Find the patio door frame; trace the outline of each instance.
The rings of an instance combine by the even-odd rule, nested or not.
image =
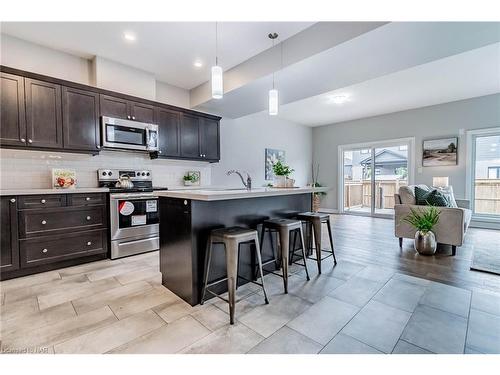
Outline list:
[[[337,205],[339,213],[345,214],[387,218],[391,218],[395,215],[378,213],[375,210],[375,183],[376,179],[375,170],[375,149],[381,147],[388,147],[399,146],[405,144],[408,146],[407,156],[408,160],[407,159],[408,178],[407,176],[408,185],[414,184],[415,160],[415,137],[407,137],[405,138],[391,139],[385,140],[342,145],[338,145],[338,194]],[[362,149],[370,149],[371,157],[371,192],[371,209],[369,213],[348,211],[344,211],[344,152],[351,150],[359,150]]]
[[[467,155],[466,160],[466,199],[468,199],[470,203],[470,207],[472,211],[472,220],[477,222],[500,224],[500,218],[495,215],[483,214],[475,214],[475,172],[476,146],[475,148],[476,138],[492,135],[496,135],[500,133],[500,127],[489,127],[491,128],[486,128],[467,131],[466,150]]]

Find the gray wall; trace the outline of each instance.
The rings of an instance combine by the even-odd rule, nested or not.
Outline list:
[[[296,185],[305,186],[310,180],[310,173],[312,158],[312,128],[296,124],[289,121],[270,116],[265,112],[261,112],[234,120],[224,118],[221,122],[221,158],[220,163],[212,165],[212,184],[226,186],[241,187],[241,182],[237,176],[226,176],[226,171],[232,169],[248,171],[252,177],[254,187],[261,186],[270,181],[265,181],[265,148],[272,148],[285,150],[286,163],[296,170],[291,177],[296,180]]]
[[[465,130],[495,127],[500,126],[500,93],[471,99],[415,109],[362,119],[344,122],[313,128],[313,159],[315,163],[320,163],[320,183],[334,188],[323,201],[321,206],[325,208],[337,209],[338,146],[363,142],[369,142],[408,137],[415,137],[415,182],[431,185],[433,176],[448,176],[457,198],[464,198],[466,189],[466,134],[460,135],[460,128]],[[459,146],[458,165],[447,167],[422,167],[422,139],[447,136],[459,136]]]

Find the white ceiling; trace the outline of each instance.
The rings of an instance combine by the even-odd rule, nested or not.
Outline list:
[[[2,33],[86,58],[91,58],[96,55],[122,63],[154,74],[158,80],[186,89],[196,87],[209,79],[210,68],[215,58],[215,23],[200,22],[21,22],[2,22],[1,29]],[[281,41],[311,26],[313,22],[223,22],[218,25],[219,42],[218,46],[219,64],[226,70],[271,47],[271,43],[267,36],[271,32],[278,32]],[[123,37],[124,32],[132,32],[136,37],[136,42],[127,42]],[[198,60],[204,63],[203,68],[194,68],[193,63]]]
[[[315,126],[356,119],[459,100],[500,92],[500,42],[487,46],[370,80],[281,106],[279,117],[310,126]],[[336,104],[331,101],[332,96],[347,95],[348,101],[342,104]]]

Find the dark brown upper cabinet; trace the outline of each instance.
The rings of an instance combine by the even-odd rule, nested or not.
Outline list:
[[[17,206],[16,198],[14,197],[5,196],[0,198],[0,219],[1,223],[0,254],[0,272],[4,272],[16,270],[19,268],[19,254],[18,239]]]
[[[159,127],[159,144],[160,148],[158,157],[178,157],[181,155],[180,146],[181,122],[181,112],[170,110],[165,108],[157,107],[155,117],[156,117],[156,121]]]
[[[27,135],[28,146],[48,148],[62,148],[63,143],[62,126],[61,85],[25,78],[26,121]]]
[[[154,106],[148,104],[136,102],[116,97],[100,94],[100,112],[101,116],[113,117],[118,118],[132,120],[149,123],[154,123]]]
[[[100,112],[101,116],[113,117],[115,118],[128,119],[130,118],[129,111],[128,101],[126,99],[114,97],[100,94]]]
[[[0,77],[1,81],[0,88],[1,88],[0,95],[1,116],[0,121],[0,145],[23,146],[26,144],[26,129],[25,108],[24,77],[19,76],[2,72]]]
[[[184,113],[181,118],[182,122],[181,126],[180,145],[181,157],[185,158],[196,159],[201,159],[202,157],[201,149],[200,144],[200,125],[202,121],[200,117]]]
[[[99,94],[92,92],[66,87],[62,87],[62,94],[63,131],[64,137],[63,145],[65,149],[99,151],[100,147],[99,124]]]
[[[203,159],[211,161],[218,161],[220,158],[220,146],[219,121],[211,119],[204,118],[200,126],[201,152]]]

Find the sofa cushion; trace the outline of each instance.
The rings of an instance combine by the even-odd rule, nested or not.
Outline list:
[[[439,189],[440,192],[446,197],[450,204],[450,207],[458,208],[458,206],[455,199],[453,190],[452,186],[447,186],[449,187]]]
[[[402,186],[400,187],[398,192],[400,197],[401,203],[401,204],[405,204],[416,205],[415,192],[414,190],[416,186],[424,190],[428,191],[431,189],[425,185],[419,184],[421,185],[416,185]]]
[[[416,185],[415,190],[416,205],[428,205],[442,207],[451,207],[450,203],[447,197],[442,193],[436,189],[429,191],[422,189]]]

